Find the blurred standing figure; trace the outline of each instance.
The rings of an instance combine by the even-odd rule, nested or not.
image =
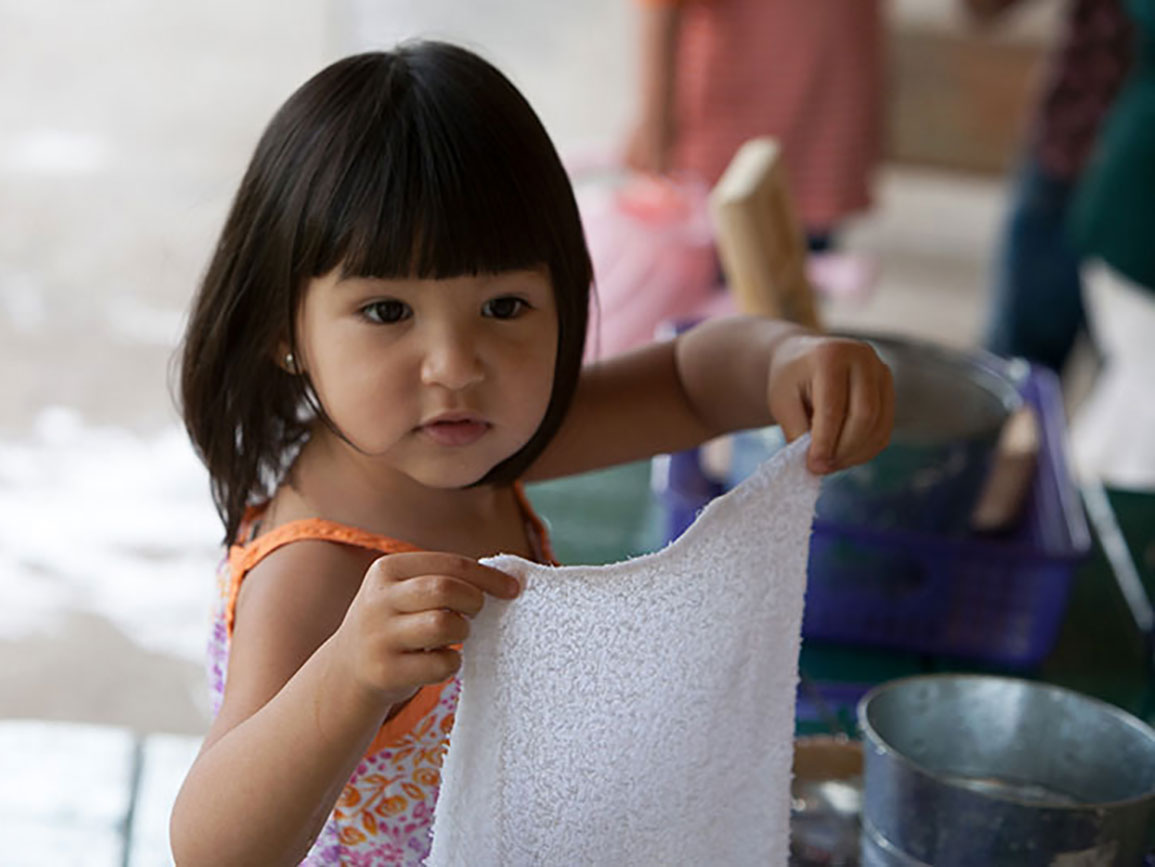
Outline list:
[[[1129,69],[1132,51],[1132,30],[1119,0],[1070,0],[1063,32],[1048,61],[1048,69],[1013,184],[1010,209],[1004,228],[994,281],[994,292],[985,341],[988,348],[1001,355],[1018,355],[1061,371],[1085,322],[1078,259],[1067,234],[1067,215],[1075,186],[1084,169],[1103,120]],[[966,5],[980,22],[989,23],[1020,0],[966,0]]]
[[[639,116],[627,144],[626,163],[635,170],[654,173],[689,172],[715,184],[742,142],[757,135],[772,135],[782,143],[788,182],[812,250],[827,249],[841,220],[871,204],[870,179],[880,154],[882,85],[881,26],[878,0],[642,0]]]
[[[1111,110],[1094,153],[1072,203],[1071,228],[1075,246],[1083,258],[1084,293],[1091,335],[1103,356],[1104,366],[1092,392],[1073,422],[1072,439],[1074,458],[1081,473],[1118,486],[1155,490],[1155,0],[1126,0],[1125,6],[1136,26],[1136,51],[1133,71]]]

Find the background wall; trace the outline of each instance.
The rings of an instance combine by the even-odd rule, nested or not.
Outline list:
[[[581,4],[522,0],[205,0],[180,4],[145,0],[0,0],[0,371],[0,680],[0,715],[115,722],[144,730],[203,731],[206,705],[201,659],[219,532],[202,471],[180,430],[169,389],[170,363],[189,299],[253,144],[274,108],[305,78],[339,55],[413,35],[445,36],[477,47],[509,73],[538,109],[563,151],[615,146],[629,118],[633,97],[634,0],[582,0]],[[1029,76],[1059,3],[1036,4],[994,47],[965,30],[949,0],[908,0],[888,7],[894,57],[891,79],[893,161],[879,175],[877,208],[850,228],[846,246],[883,266],[873,297],[831,307],[831,322],[921,332],[953,343],[971,343],[979,330],[990,252],[1002,206],[1001,168],[1012,150]]]

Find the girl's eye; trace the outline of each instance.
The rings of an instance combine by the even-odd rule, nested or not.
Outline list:
[[[373,322],[381,324],[395,323],[408,318],[413,314],[411,308],[403,302],[393,299],[380,300],[367,305],[361,310],[363,316]]]
[[[521,314],[529,305],[523,299],[513,296],[502,296],[485,302],[482,309],[483,315],[499,319],[512,319]]]

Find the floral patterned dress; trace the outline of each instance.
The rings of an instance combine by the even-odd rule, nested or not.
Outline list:
[[[323,865],[421,865],[430,850],[433,811],[440,785],[440,772],[454,718],[460,686],[455,678],[420,690],[400,712],[383,725],[346,785],[320,835],[301,865],[316,867]],[[414,546],[353,527],[319,519],[290,522],[258,536],[260,511],[252,511],[242,527],[238,538],[249,540],[232,546],[218,571],[219,598],[214,610],[208,657],[212,715],[217,716],[223,699],[237,595],[245,575],[272,551],[298,540],[317,539],[364,548],[386,554],[420,550]],[[539,561],[554,562],[546,532],[518,485],[516,489],[525,519],[528,537]]]

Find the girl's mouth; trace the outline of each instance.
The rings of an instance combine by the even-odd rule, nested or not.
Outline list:
[[[429,421],[419,427],[420,431],[439,445],[450,447],[457,447],[470,445],[480,439],[490,428],[489,423],[477,418],[447,419]]]

